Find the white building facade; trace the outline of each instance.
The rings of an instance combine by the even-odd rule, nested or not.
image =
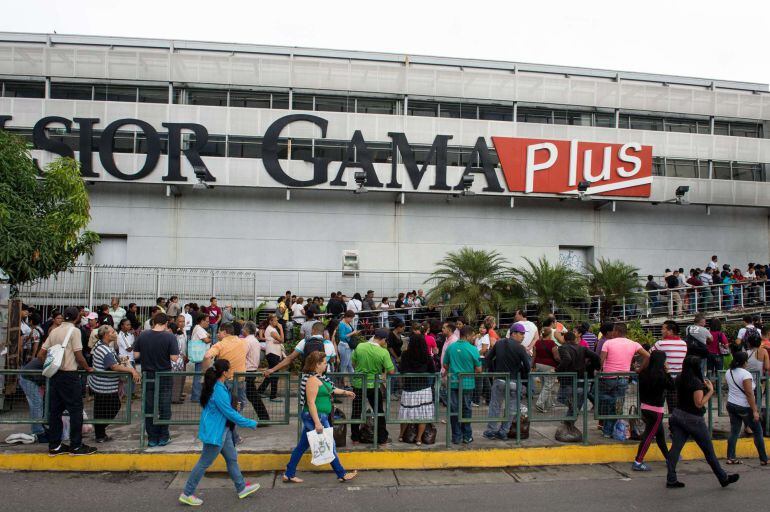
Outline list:
[[[446,252],[465,246],[497,250],[516,265],[528,258],[564,259],[577,267],[599,258],[621,258],[639,267],[642,273],[660,274],[664,268],[704,266],[713,253],[736,266],[770,261],[770,181],[770,96],[768,85],[554,66],[388,54],[196,42],[55,35],[0,33],[0,125],[30,140],[41,166],[64,153],[80,159],[91,197],[92,229],[104,237],[92,263],[186,267],[342,270],[343,259],[362,270],[429,271]],[[495,138],[518,138],[651,147],[646,193],[636,196],[590,193],[580,201],[576,193],[516,190],[502,164]],[[474,177],[465,187],[475,195],[464,193],[462,176]],[[676,190],[684,185],[690,189],[677,201]]]

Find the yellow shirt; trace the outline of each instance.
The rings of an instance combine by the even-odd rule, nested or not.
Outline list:
[[[216,344],[212,345],[206,353],[206,357],[220,359],[227,359],[230,363],[231,370],[237,373],[242,373],[246,371],[246,358],[248,351],[248,342],[244,339],[239,338],[231,335],[224,338]]]
[[[51,331],[42,348],[48,350],[55,345],[62,345],[67,338],[70,331],[72,328],[72,334],[65,349],[60,370],[69,372],[78,370],[78,365],[75,356],[75,352],[82,351],[81,331],[71,323],[66,322]]]

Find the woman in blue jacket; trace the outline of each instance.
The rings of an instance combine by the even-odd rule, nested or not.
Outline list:
[[[240,499],[245,498],[258,490],[261,485],[245,482],[237,462],[237,453],[233,440],[233,430],[235,426],[256,429],[257,423],[240,415],[231,405],[231,395],[223,382],[232,378],[229,360],[219,359],[205,372],[200,401],[203,410],[200,418],[198,438],[204,443],[200,459],[192,471],[182,493],[178,498],[181,503],[193,506],[200,506],[204,502],[193,494],[207,468],[211,466],[220,453],[224,457],[229,475],[233,482]]]

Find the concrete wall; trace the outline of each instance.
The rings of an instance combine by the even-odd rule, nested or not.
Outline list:
[[[516,265],[525,257],[558,259],[559,246],[590,247],[594,257],[620,258],[639,267],[642,273],[660,274],[667,267],[704,266],[712,254],[718,254],[721,261],[744,267],[748,261],[770,261],[767,211],[755,208],[713,207],[708,216],[705,207],[688,205],[618,203],[614,213],[609,206],[597,211],[594,203],[574,200],[518,199],[512,209],[508,198],[475,196],[447,200],[443,195],[407,194],[403,206],[394,193],[354,194],[346,191],[292,190],[290,201],[283,190],[227,188],[199,191],[185,190],[180,198],[165,197],[165,187],[153,185],[99,183],[90,187],[93,220],[90,228],[102,234],[127,235],[127,262],[137,265],[243,267],[309,269],[341,269],[343,249],[360,250],[361,270],[429,271],[445,253],[465,245],[477,248],[495,249]]]

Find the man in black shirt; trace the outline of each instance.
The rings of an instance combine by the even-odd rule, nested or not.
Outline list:
[[[338,319],[344,314],[346,310],[346,306],[344,302],[342,302],[338,296],[338,294],[333,292],[327,305],[327,313],[329,313],[333,319]]]
[[[679,281],[679,272],[675,270],[674,272],[666,276],[665,279],[671,299],[670,298],[669,315],[679,315],[682,313],[683,301],[680,291],[677,290],[682,287]]]
[[[568,408],[567,416],[571,417],[575,413],[573,401],[575,397],[573,390],[577,384],[577,412],[581,408],[585,391],[585,380],[593,377],[594,371],[600,368],[601,364],[599,355],[580,345],[577,337],[572,331],[564,334],[565,343],[558,350],[560,358],[559,365],[555,371],[560,372],[576,373],[578,382],[574,383],[571,377],[560,377],[560,387],[557,399],[560,403],[566,404]]]
[[[171,361],[177,361],[179,357],[179,347],[176,337],[167,330],[168,318],[165,313],[157,313],[153,318],[153,329],[143,331],[134,344],[134,357],[136,362],[140,364],[146,380],[144,397],[146,414],[145,423],[149,447],[166,446],[170,441],[169,425],[156,425],[153,419],[155,386],[158,385],[159,393],[158,405],[159,411],[158,415],[160,420],[167,420],[171,418],[171,400],[173,381],[173,376],[155,376],[156,372],[171,372]],[[162,382],[155,382],[160,378]]]
[[[504,378],[495,378],[492,384],[489,406],[489,417],[500,417],[501,407],[504,402],[506,393],[508,394],[508,408],[510,419],[504,422],[489,422],[483,436],[488,439],[495,439],[506,440],[514,417],[517,404],[517,379],[528,380],[531,363],[528,355],[522,344],[526,330],[523,325],[514,324],[509,331],[509,338],[498,340],[486,354],[486,363],[489,372],[503,372],[509,374],[510,379],[507,384]]]
[[[401,336],[405,329],[405,325],[403,321],[395,316],[391,322],[392,327],[387,339],[387,348],[396,371],[398,372],[400,358],[402,353],[403,345],[403,340]],[[393,379],[391,392],[393,401],[400,400],[400,389],[398,379]]]

